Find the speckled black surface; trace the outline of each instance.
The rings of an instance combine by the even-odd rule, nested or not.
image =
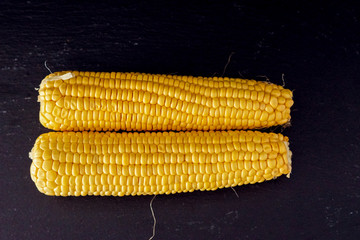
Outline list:
[[[263,79],[258,75],[266,75],[273,83],[282,84],[281,75],[285,74],[286,87],[295,90],[291,126],[282,132],[290,138],[293,155],[293,173],[290,179],[282,177],[270,182],[236,188],[239,199],[230,188],[213,192],[200,192],[156,197],[153,206],[157,218],[156,239],[360,239],[360,140],[359,117],[360,63],[359,4],[329,1],[319,4],[296,1],[280,2],[267,1],[207,3],[201,1],[152,3],[148,1],[124,2],[116,6],[106,1],[81,1],[75,5],[69,2],[25,1],[19,4],[12,1],[0,1],[0,8],[0,239],[147,239],[151,236],[153,223],[149,207],[151,196],[115,198],[103,197],[54,198],[39,194],[29,176],[30,161],[28,154],[35,140],[41,133],[48,132],[38,121],[37,93],[34,89],[48,72],[44,66],[45,59],[52,71],[71,70],[106,71],[136,71],[154,73],[174,73],[182,75],[220,76],[229,54],[235,52],[226,71],[225,76]]]

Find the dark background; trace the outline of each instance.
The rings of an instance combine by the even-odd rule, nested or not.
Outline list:
[[[360,4],[340,1],[323,1],[319,3],[300,1],[279,2],[275,1],[251,1],[243,2],[221,1],[158,2],[150,1],[123,2],[117,5],[105,2],[81,1],[76,4],[69,2],[36,2],[31,0],[26,2],[1,1],[0,6],[0,189],[0,239],[147,239],[151,236],[153,221],[149,206],[152,196],[130,197],[49,197],[39,193],[30,178],[29,169],[31,161],[27,155],[39,134],[50,131],[40,125],[38,118],[39,106],[35,89],[48,72],[44,65],[45,59],[52,71],[73,70],[102,71],[132,71],[186,75],[221,76],[229,55],[234,52],[224,76],[253,78],[265,81],[264,74],[274,83],[282,84],[282,73],[288,89],[294,90],[294,105],[292,109],[292,126],[282,132],[290,138],[293,155],[293,172],[290,179],[283,177],[265,183],[236,187],[239,199],[230,188],[211,192],[199,192],[156,197],[153,204],[157,222],[155,239],[360,239],[360,133],[359,129],[360,51]]]

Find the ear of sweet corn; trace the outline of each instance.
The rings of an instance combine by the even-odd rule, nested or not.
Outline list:
[[[258,129],[287,123],[290,119],[290,108],[293,104],[291,91],[275,84],[235,78],[214,78],[149,74],[135,73],[126,73],[82,72],[75,71],[71,72],[59,72],[51,74],[42,81],[39,92],[40,110],[40,122],[49,129],[65,131],[104,131],[117,130],[140,131],[163,130],[218,130],[241,129]]]
[[[131,195],[165,194],[185,192],[191,192],[195,190],[214,190],[221,188],[261,182],[275,178],[283,174],[291,174],[291,153],[288,147],[288,138],[280,134],[245,131],[238,131],[198,132],[191,132],[102,133],[96,132],[52,132],[41,135],[36,141],[30,155],[33,161],[30,170],[32,179],[35,183],[39,191],[47,195],[65,196],[106,195],[118,196]]]

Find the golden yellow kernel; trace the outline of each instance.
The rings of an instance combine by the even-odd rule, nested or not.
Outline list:
[[[292,94],[293,95],[291,91],[287,89],[282,89],[281,91],[281,95],[285,98],[292,98]]]
[[[271,96],[270,101],[270,105],[274,108],[276,108],[278,105],[278,101],[277,97],[273,96]]]
[[[271,105],[266,105],[265,110],[266,112],[271,113],[274,111],[274,110]]]
[[[276,97],[280,97],[281,93],[280,90],[276,89],[273,89],[271,93],[272,95]]]
[[[273,168],[277,167],[276,166],[276,159],[268,159],[267,161],[268,167]]]
[[[286,100],[285,106],[288,108],[289,108],[293,105],[294,101],[291,99],[287,99],[289,100]]]
[[[53,162],[51,161],[43,161],[42,165],[42,169],[46,171],[48,171],[52,169],[52,166]]]
[[[269,116],[268,112],[264,111],[265,112],[262,112],[260,117],[260,121],[267,121],[268,120],[268,116]]]

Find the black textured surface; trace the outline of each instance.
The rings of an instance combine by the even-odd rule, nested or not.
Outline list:
[[[293,173],[290,179],[283,177],[266,183],[237,187],[238,199],[231,189],[156,197],[153,206],[157,218],[156,239],[360,239],[360,142],[359,116],[360,64],[359,5],[328,1],[318,4],[303,1],[235,3],[230,1],[206,2],[124,2],[118,6],[104,2],[83,1],[75,5],[68,2],[53,3],[28,1],[20,4],[1,0],[0,5],[0,188],[0,239],[148,239],[151,235],[153,222],[149,207],[151,196],[133,197],[94,197],[62,198],[48,197],[38,192],[29,176],[30,161],[28,154],[35,140],[41,133],[48,132],[38,121],[37,93],[34,89],[48,72],[43,65],[46,59],[52,71],[71,70],[106,71],[136,71],[154,73],[175,73],[183,75],[221,75],[229,54],[235,52],[226,71],[226,76],[237,77],[241,73],[244,77],[262,79],[257,75],[266,75],[273,83],[282,84],[281,73],[285,74],[286,87],[295,90],[291,127],[284,130],[284,134],[289,136],[293,153]]]

